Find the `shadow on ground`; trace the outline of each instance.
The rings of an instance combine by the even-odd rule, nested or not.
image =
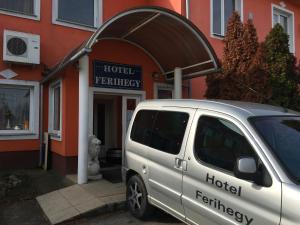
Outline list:
[[[70,181],[69,181],[52,171],[46,171],[39,169],[35,169],[31,170],[22,170],[0,171],[0,225],[14,225],[18,224],[27,225],[47,225],[49,224],[35,199],[37,196],[65,187],[71,185]]]
[[[128,212],[124,211],[115,212],[97,216],[87,217],[80,219],[63,223],[60,225],[183,225],[185,224],[179,221],[175,218],[162,211],[157,209],[150,218],[147,219],[142,221],[135,218]]]

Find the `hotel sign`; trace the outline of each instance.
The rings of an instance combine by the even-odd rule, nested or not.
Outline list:
[[[120,64],[102,61],[94,60],[94,69],[93,73],[94,81],[94,87],[110,88],[125,89],[138,90],[142,90],[142,69],[140,66],[132,65]]]

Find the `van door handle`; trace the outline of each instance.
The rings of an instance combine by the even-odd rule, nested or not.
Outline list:
[[[177,158],[175,158],[175,168],[180,169],[181,165],[181,159]]]
[[[180,170],[182,170],[186,171],[187,169],[187,162],[184,160],[179,158],[175,158],[175,164],[174,168]]]

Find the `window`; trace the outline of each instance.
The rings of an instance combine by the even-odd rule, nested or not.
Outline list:
[[[269,146],[272,152],[276,155],[279,160],[283,165],[289,174],[295,181],[300,182],[300,153],[299,149],[300,141],[300,117],[279,117],[270,116],[268,117],[255,117],[250,120],[255,128],[261,136],[266,142]]]
[[[102,22],[102,14],[99,9],[102,9],[102,0],[53,0],[53,7],[54,10],[53,15],[53,23],[58,24],[79,28],[85,27],[86,28],[91,28],[93,29],[99,27]]]
[[[242,0],[211,0],[211,26],[212,34],[215,36],[224,37],[224,36],[226,32],[226,28],[228,20],[234,11],[238,11],[241,15],[241,19],[242,17]]]
[[[151,135],[153,128],[154,121],[157,113],[157,111],[149,110],[142,110],[138,112],[135,118],[131,133],[131,139],[141,144],[149,146],[150,142]]]
[[[57,137],[60,138],[61,136],[61,120],[62,114],[61,110],[62,108],[62,104],[61,97],[62,99],[61,92],[61,81],[59,80],[50,85],[49,94],[49,132],[53,137]]]
[[[143,144],[161,151],[171,154],[178,154],[180,151],[187,124],[189,117],[188,113],[165,111],[153,111],[141,110],[137,115],[132,129],[131,138],[135,141],[139,142]]]
[[[238,157],[245,156],[251,156],[256,158],[253,150],[241,131],[232,123],[226,120],[207,116],[204,116],[199,119],[195,138],[194,149],[196,157],[202,161],[206,163],[225,170],[229,171],[233,171],[235,163]]]
[[[162,111],[159,112],[155,121],[152,135],[150,143],[150,147],[172,154],[178,154],[180,151],[183,138],[189,117],[187,113]]]
[[[29,18],[39,19],[40,5],[40,0],[0,0],[0,9],[2,13],[6,14],[19,16]]]
[[[39,87],[37,82],[18,81],[12,80],[0,80],[0,140],[7,139],[38,138],[38,127],[39,105]]]
[[[283,28],[285,32],[289,35],[289,39],[290,51],[291,53],[295,53],[295,50],[294,45],[295,47],[294,38],[294,16],[293,12],[291,12],[283,8],[273,5],[272,8],[273,14],[273,18],[272,20],[273,24],[273,28],[276,24],[280,24]]]
[[[174,94],[173,95],[174,90],[173,85],[162,83],[154,83],[154,98],[157,99],[172,99]]]

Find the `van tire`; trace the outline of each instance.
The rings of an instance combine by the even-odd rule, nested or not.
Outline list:
[[[137,175],[133,175],[128,181],[126,187],[126,198],[128,207],[132,215],[140,219],[144,219],[150,216],[153,208],[149,203],[148,200],[148,194],[145,186],[143,181],[141,177]]]

